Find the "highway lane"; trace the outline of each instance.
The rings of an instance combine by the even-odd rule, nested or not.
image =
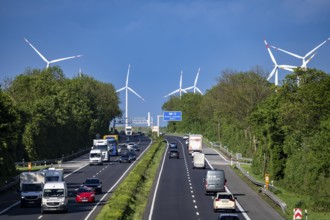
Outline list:
[[[23,219],[25,220],[34,219],[94,219],[96,215],[105,203],[123,176],[129,172],[131,168],[135,163],[123,163],[121,164],[117,162],[112,157],[112,161],[101,166],[88,166],[88,155],[84,155],[78,159],[62,164],[65,172],[65,180],[67,183],[69,191],[69,213],[44,214],[40,214],[40,207],[34,207],[20,208],[18,201],[16,206],[13,207],[0,215],[0,219]],[[103,182],[103,193],[96,196],[96,203],[92,204],[75,204],[75,189],[78,187],[89,177],[97,177]],[[150,144],[150,139],[146,137],[141,137],[139,144],[141,151],[137,154],[139,155],[143,154],[145,150]],[[138,138],[130,140],[138,142]],[[1,195],[0,200],[2,200]]]
[[[180,159],[169,159],[167,151],[165,155],[165,160],[163,172],[161,176],[153,213],[152,219],[168,219],[174,220],[177,219],[196,219],[196,209],[193,201],[194,199],[190,189],[191,183],[188,178],[189,178],[189,164],[187,164],[184,152],[184,148],[182,144],[178,144],[178,149],[180,153]],[[170,143],[172,138],[169,138]]]
[[[212,195],[205,195],[205,191],[203,183],[203,177],[205,179],[206,171],[210,166],[219,169],[224,169],[226,174],[228,190],[232,192],[237,199],[238,206],[235,213],[239,215],[241,219],[251,219],[255,220],[264,219],[283,219],[276,211],[265,202],[238,177],[234,171],[229,167],[230,163],[222,157],[213,149],[204,147],[203,151],[206,155],[207,161],[211,162],[206,170],[200,169],[192,169],[192,160],[185,147],[181,149],[184,153],[180,155],[186,158],[185,162],[181,160],[174,164],[172,161],[165,158],[163,170],[161,174],[161,178],[155,200],[153,213],[149,216],[149,220],[154,219],[168,219],[170,215],[166,212],[173,212],[170,210],[175,210],[174,214],[170,216],[173,219],[217,219],[218,213],[213,213],[213,199]],[[174,142],[184,143],[182,138],[170,136],[165,136],[169,142]],[[167,184],[171,178],[175,183],[176,187],[168,188]],[[191,195],[182,197],[174,197],[178,193],[187,193],[188,190]],[[191,185],[186,185],[186,181],[190,181]],[[182,167],[187,165],[186,170],[182,170]],[[159,199],[164,197],[168,198],[165,200]],[[171,190],[177,190],[173,192],[168,192]],[[244,208],[239,209],[240,205]],[[172,169],[171,173],[168,169]],[[178,172],[173,170],[181,171]]]

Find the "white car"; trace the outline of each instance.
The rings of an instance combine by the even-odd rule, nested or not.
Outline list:
[[[213,202],[213,206],[214,212],[216,212],[222,210],[228,210],[235,211],[236,207],[236,199],[233,195],[233,194],[226,192],[218,192],[215,197]]]

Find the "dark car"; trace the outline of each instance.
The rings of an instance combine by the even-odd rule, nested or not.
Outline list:
[[[102,191],[102,182],[97,178],[87,178],[83,184],[83,186],[93,188],[95,192],[96,193],[100,193],[101,195]]]
[[[133,151],[140,151],[140,149],[138,145],[136,144],[132,146],[131,146],[130,150]]]
[[[132,155],[127,153],[122,155],[121,155],[119,159],[119,163],[131,163],[133,160]]]
[[[135,152],[134,151],[130,151],[125,154],[127,154],[131,156],[132,158],[132,160],[136,160],[137,156]]]
[[[177,143],[173,143],[175,142],[169,144],[169,146],[170,149],[177,149],[178,147],[177,148]]]
[[[179,159],[179,154],[178,150],[170,150],[169,153],[169,158],[175,158]]]

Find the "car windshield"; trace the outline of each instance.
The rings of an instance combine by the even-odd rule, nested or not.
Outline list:
[[[232,199],[232,195],[228,194],[219,194],[218,197],[218,199]]]
[[[22,187],[22,192],[26,192],[37,191],[42,191],[42,187],[41,184],[23,184]]]
[[[64,189],[44,189],[43,196],[46,197],[63,197],[64,195]]]
[[[101,154],[99,153],[91,153],[90,156],[90,158],[100,158],[101,156]]]

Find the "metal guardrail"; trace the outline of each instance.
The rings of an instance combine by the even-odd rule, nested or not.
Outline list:
[[[286,213],[287,206],[288,205],[284,202],[274,194],[273,194],[270,190],[279,190],[274,186],[272,185],[267,186],[271,189],[269,190],[268,191],[265,187],[265,183],[257,181],[251,176],[240,166],[240,162],[246,162],[250,163],[252,162],[252,158],[242,158],[242,157],[238,159],[236,164],[235,165],[236,168],[239,169],[242,174],[250,180],[253,184],[261,187],[260,190],[262,193],[266,195],[275,203],[281,208],[283,213]],[[217,148],[222,152],[228,157],[235,159],[236,157],[219,144],[210,142],[209,143],[213,148]]]
[[[80,150],[67,156],[62,157],[60,158],[44,160],[33,161],[25,162],[15,162],[16,167],[19,166],[23,166],[27,167],[28,163],[30,163],[33,165],[31,166],[44,165],[53,165],[61,163],[64,161],[67,161],[84,154],[90,151],[90,147],[86,147],[86,148]],[[8,190],[18,185],[19,183],[19,175],[10,179],[7,184],[4,185],[0,187],[0,193]]]
[[[254,184],[261,187],[260,190],[266,195],[275,203],[281,208],[283,213],[286,213],[287,206],[288,205],[284,202],[270,191],[265,188],[265,183],[257,181],[251,176],[241,167],[239,163],[237,163],[236,162],[235,167],[240,170],[245,177],[246,177]],[[269,185],[269,189],[274,190],[278,190],[275,186],[271,185]]]

